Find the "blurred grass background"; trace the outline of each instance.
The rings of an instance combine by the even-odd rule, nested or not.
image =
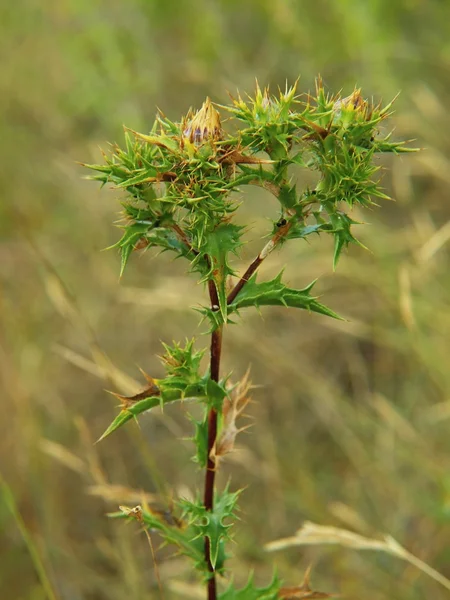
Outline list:
[[[141,502],[140,491],[170,500],[174,493],[190,493],[201,480],[190,461],[190,443],[175,440],[190,435],[190,425],[179,409],[141,419],[141,430],[132,425],[98,445],[92,445],[116,413],[116,401],[103,390],[138,391],[139,366],[158,378],[162,373],[157,357],[161,341],[181,340],[197,331],[197,316],[186,306],[201,301],[202,289],[185,276],[184,267],[165,256],[135,255],[122,282],[118,282],[119,258],[114,251],[101,253],[120,233],[112,225],[120,209],[115,193],[82,180],[84,173],[75,161],[97,162],[106,140],[122,142],[122,123],[143,132],[149,129],[158,105],[174,121],[209,94],[215,102],[227,102],[226,90],[252,91],[256,76],[262,85],[291,83],[301,73],[300,91],[310,90],[319,71],[330,91],[351,92],[356,82],[365,96],[388,101],[401,89],[392,123],[397,138],[412,139],[425,150],[419,154],[386,160],[385,188],[397,201],[360,217],[369,223],[358,234],[372,252],[351,248],[333,274],[328,243],[291,243],[265,265],[264,274],[273,275],[285,264],[289,283],[303,285],[320,275],[318,288],[326,304],[350,319],[346,324],[276,308],[245,316],[244,325],[226,330],[223,366],[240,377],[250,363],[256,389],[251,433],[241,436],[241,449],[223,469],[222,481],[232,475],[234,487],[246,486],[232,567],[240,583],[252,568],[261,584],[270,580],[273,563],[288,584],[298,583],[311,562],[315,587],[354,599],[445,599],[449,592],[416,569],[390,556],[335,547],[303,547],[266,555],[262,544],[293,533],[306,520],[347,528],[371,537],[386,532],[415,554],[450,578],[450,310],[449,246],[450,232],[450,4],[444,0],[299,1],[293,0],[165,0],[24,0],[1,4],[0,127],[0,377],[3,406],[0,424],[0,465],[4,491],[0,506],[0,597],[6,599],[107,600],[160,598],[147,539],[133,527],[104,518],[107,511]],[[197,598],[188,564],[162,550],[157,559],[168,598]],[[246,196],[241,220],[253,220],[252,236],[264,235],[277,206],[267,193]],[[244,252],[247,263],[261,244],[252,242]]]

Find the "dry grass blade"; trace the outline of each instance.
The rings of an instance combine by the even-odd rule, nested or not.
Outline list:
[[[92,485],[87,488],[87,493],[92,496],[99,497],[106,501],[115,503],[122,502],[127,502],[132,503],[143,502],[154,503],[158,501],[158,496],[138,490],[132,489],[121,485],[104,484],[100,485]]]
[[[127,375],[122,371],[116,367],[101,353],[96,352],[91,349],[93,358],[92,360],[68,348],[55,344],[54,347],[55,352],[76,367],[101,379],[110,382],[125,393],[134,393],[139,389],[140,385],[138,381]]]
[[[376,539],[365,537],[345,529],[338,528],[331,526],[324,526],[310,522],[305,522],[302,527],[298,530],[294,536],[274,541],[265,545],[265,549],[269,551],[274,551],[297,545],[322,545],[333,544],[338,545],[356,550],[372,550],[384,552],[408,562],[416,567],[447,589],[450,590],[450,580],[420,559],[409,552],[398,543],[395,539],[388,535],[384,535],[381,539]]]
[[[417,259],[420,264],[424,264],[433,258],[438,251],[450,240],[450,221],[447,221],[442,227],[435,232],[419,250],[417,253]]]
[[[41,439],[40,444],[40,449],[47,455],[53,458],[62,465],[77,473],[82,474],[86,472],[86,465],[84,461],[62,445],[48,439]]]

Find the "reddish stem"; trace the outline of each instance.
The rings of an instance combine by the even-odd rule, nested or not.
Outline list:
[[[218,413],[215,408],[210,408],[208,415],[208,431],[207,466],[205,475],[204,504],[206,510],[212,511],[214,506],[214,498],[216,467],[215,457],[213,452],[217,434]],[[253,261],[230,293],[227,298],[227,304],[231,305],[239,293],[267,256],[289,230],[292,223],[285,223],[272,237],[270,241]],[[211,338],[210,355],[210,375],[212,380],[218,382],[220,374],[220,363],[222,344],[222,326],[213,331]],[[205,559],[210,575],[208,582],[208,600],[217,600],[217,592],[215,571],[210,559],[210,543],[209,538],[205,536]],[[208,280],[208,287],[212,311],[219,311],[219,298],[214,280]]]
[[[233,303],[239,293],[265,259],[287,234],[292,226],[292,221],[288,221],[279,227],[278,231],[274,234],[269,242],[252,262],[243,275],[228,295],[227,300],[227,304],[229,305]]]
[[[236,297],[247,282],[257,269],[264,259],[259,256],[254,259],[254,260],[247,269],[243,276],[240,279],[229,294],[227,298],[227,303],[228,305],[232,304]]]
[[[207,511],[213,511],[216,467],[213,451],[217,435],[217,429],[218,413],[214,408],[210,408],[208,415],[208,451],[207,466],[205,476],[204,499],[204,505]],[[210,358],[210,369],[211,379],[218,382],[220,373],[220,364],[222,341],[222,326],[213,332],[211,337]],[[208,600],[216,600],[217,596],[216,581],[214,568],[210,559],[210,545],[209,538],[205,536],[205,558],[210,574],[210,578],[208,581]],[[217,310],[219,306],[219,301],[215,284],[211,279],[208,283],[211,306],[213,310]]]

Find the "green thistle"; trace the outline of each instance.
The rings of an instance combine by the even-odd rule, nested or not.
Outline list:
[[[334,239],[333,265],[337,264],[343,250],[350,244],[360,244],[354,235],[351,211],[355,206],[372,207],[378,199],[388,198],[379,184],[379,167],[374,164],[375,154],[414,151],[381,132],[380,125],[390,114],[392,104],[376,106],[364,99],[359,88],[345,98],[327,95],[319,78],[315,96],[297,96],[297,84],[275,95],[257,85],[254,96],[243,99],[239,94],[225,109],[239,126],[232,133],[224,131],[219,113],[208,97],[198,112],[191,111],[177,123],[159,113],[149,134],[126,130],[124,149],[114,144],[102,165],[85,165],[97,174],[91,178],[114,187],[125,194],[123,234],[115,246],[120,250],[122,274],[132,253],[152,246],[187,261],[190,270],[208,287],[209,303],[199,310],[208,323],[211,336],[209,367],[202,368],[203,351],[194,350],[194,340],[182,345],[166,346],[162,360],[167,376],[157,380],[146,375],[146,388],[131,398],[118,395],[122,408],[102,439],[142,413],[164,404],[190,401],[200,404],[201,419],[189,417],[194,425],[194,459],[205,472],[204,496],[193,501],[179,499],[170,523],[153,508],[123,508],[115,516],[137,520],[143,527],[158,531],[164,541],[192,560],[206,583],[209,600],[246,600],[328,596],[320,592],[311,592],[307,577],[301,587],[285,588],[276,576],[266,588],[256,588],[251,578],[245,587],[237,591],[232,583],[219,595],[215,574],[226,575],[227,550],[239,492],[215,491],[215,475],[224,456],[233,450],[237,434],[247,427],[236,427],[236,421],[250,400],[248,372],[241,381],[232,382],[230,375],[219,376],[223,331],[246,309],[279,306],[298,308],[333,318],[339,315],[312,296],[313,282],[298,290],[285,285],[282,272],[269,281],[257,278],[257,270],[272,252],[291,240],[303,240],[312,235],[331,235]],[[280,206],[261,250],[242,275],[238,276],[234,259],[239,258],[245,227],[233,222],[239,204],[235,197],[243,185],[262,187],[274,194]],[[300,189],[287,170],[292,165],[317,172],[318,182],[314,189]]]

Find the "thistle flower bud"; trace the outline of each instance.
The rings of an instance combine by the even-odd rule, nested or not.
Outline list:
[[[368,103],[363,98],[361,94],[361,89],[355,89],[352,94],[343,99],[339,100],[334,104],[334,108],[342,108],[353,109],[356,111],[360,112],[364,111]]]
[[[192,118],[186,125],[183,132],[184,137],[192,143],[198,146],[209,140],[215,141],[222,138],[222,130],[219,112],[214,107],[209,97],[207,97],[202,107]]]
[[[368,102],[361,96],[361,89],[355,89],[349,96],[342,99],[339,99],[332,105],[335,112],[334,118],[334,122],[340,122],[344,125],[361,119],[366,120],[370,120],[371,111]]]

